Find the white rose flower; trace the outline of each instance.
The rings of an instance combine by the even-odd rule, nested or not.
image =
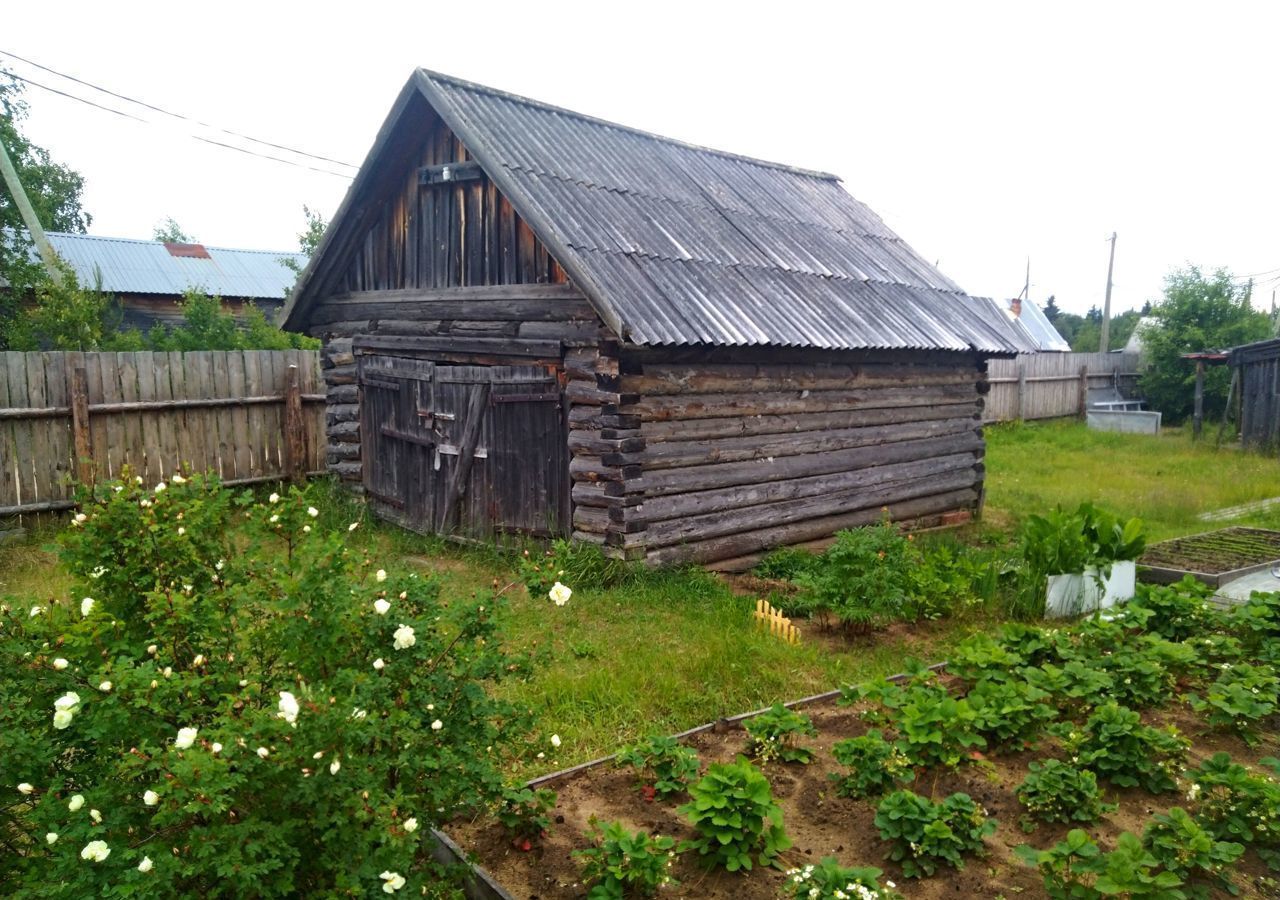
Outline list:
[[[68,667],[69,663],[65,658],[55,658],[52,663],[53,667],[57,670],[63,670]]]
[[[44,608],[38,605],[31,607],[29,614],[30,617],[35,617],[41,614],[44,610]]]
[[[167,488],[166,484],[162,481],[156,485],[154,490],[157,494],[162,492]]]
[[[113,686],[111,681],[105,680],[99,684],[98,689],[102,692],[110,692]]]
[[[265,747],[261,746],[255,751],[260,758],[265,759],[269,756],[270,751]]]
[[[550,739],[550,742],[554,748],[560,748],[562,741],[558,734],[553,734]]]
[[[152,504],[151,500],[144,498],[139,502],[140,507],[149,508]]]
[[[558,606],[563,606],[569,602],[572,594],[572,590],[557,580],[549,592],[549,598]]]
[[[170,479],[172,483],[180,485],[186,483],[186,479],[179,474],[174,474]]]
[[[192,664],[194,667],[198,667],[203,666],[206,660],[203,654],[197,654],[197,656],[193,659]]]
[[[143,801],[146,806],[155,806],[159,800],[159,796],[154,790],[147,790],[143,795]]]
[[[139,872],[146,873],[151,871],[153,867],[153,863],[149,856],[145,856],[138,864],[137,869]],[[177,476],[175,476],[175,481],[177,480]]]
[[[399,650],[405,649],[413,646],[417,643],[413,628],[401,623],[393,635],[394,643],[393,642],[394,649]]]
[[[82,808],[85,801],[82,795],[76,794],[69,799],[68,808],[71,812],[76,812]]]
[[[199,730],[195,727],[185,727],[179,729],[175,744],[175,749],[184,750],[190,748],[194,743]]]
[[[380,583],[385,581],[387,577],[387,572],[383,569],[379,569],[375,574],[375,580]]]
[[[404,877],[393,871],[384,871],[380,876],[384,883],[382,889],[385,893],[392,894],[404,887],[406,880]]]
[[[304,525],[302,529],[304,533],[310,533],[312,529],[310,525]]]
[[[103,862],[110,854],[111,850],[103,840],[96,840],[88,843],[82,850],[80,854],[82,859],[97,862]]]
[[[185,535],[185,527],[180,526],[177,530],[177,536],[181,536]]]
[[[307,513],[310,517],[314,518],[318,517],[319,513],[318,509],[314,507],[308,507]]]
[[[87,617],[91,612],[96,602],[92,597],[86,597],[82,599],[80,609],[82,617]]]
[[[100,565],[89,573],[91,578],[97,579],[102,577],[109,570],[105,567]]]
[[[166,678],[172,677],[172,667],[166,666],[162,671],[162,675]]]
[[[352,522],[348,527],[348,532],[352,532],[358,528],[359,524],[358,522]]]
[[[74,692],[67,692],[56,700],[54,705],[56,710],[73,710],[80,704],[80,697]]]
[[[360,719],[364,719],[367,715],[367,710],[362,709],[358,708],[353,708],[352,718],[359,720]]]
[[[283,691],[279,693],[280,700],[278,706],[279,710],[278,717],[291,724],[296,721],[299,711],[299,705],[296,699],[292,693],[287,691]]]
[[[273,492],[268,499],[271,504],[277,503],[280,499],[280,494]]]
[[[148,646],[147,651],[148,654],[153,656],[157,654],[158,650],[158,646],[156,644],[152,644]]]
[[[92,808],[89,811],[89,815],[92,821],[96,824],[100,824],[102,820],[102,816],[99,810]]]
[[[416,831],[418,827],[418,822],[416,818],[413,817],[406,819],[402,826],[407,833],[412,833]]]
[[[279,521],[279,517],[277,514],[273,514],[268,521],[271,523],[276,523]]]
[[[432,731],[440,731],[443,727],[443,722],[439,719],[437,719],[432,722],[431,727]]]
[[[58,833],[52,832],[48,832],[45,837],[47,844],[52,845],[56,843],[59,837]]]
[[[135,484],[140,485],[144,482],[141,476],[135,476]]]
[[[77,524],[83,524],[87,519],[87,515],[83,513],[77,513],[74,517],[73,521]]]
[[[375,611],[380,615],[385,615],[389,610],[391,606],[387,600],[380,598],[374,602]]]
[[[17,788],[20,793],[26,795],[30,795],[34,790],[34,786],[26,782],[18,784]]]
[[[330,764],[329,769],[331,775],[336,775],[341,767],[340,760],[335,758]]]
[[[214,742],[211,746],[211,752],[215,754],[220,753],[224,746],[219,742]]]
[[[381,671],[385,665],[383,658],[379,658],[374,661],[372,665],[375,670]]]
[[[73,711],[69,710],[56,710],[53,716],[53,727],[58,730],[63,730],[70,726],[74,717]]]

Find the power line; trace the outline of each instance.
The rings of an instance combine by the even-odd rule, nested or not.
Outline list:
[[[185,135],[199,141],[252,156],[277,162],[295,167],[350,180],[353,176],[270,155],[191,133]],[[156,125],[154,121],[141,118],[120,110],[100,104],[82,97],[50,87],[20,75],[10,72],[10,76],[29,85],[88,105],[143,124]]]
[[[0,55],[4,55],[76,83],[124,101],[135,104],[159,113],[265,146],[321,161],[335,164],[357,170],[359,166],[342,161],[302,151],[283,145],[259,139],[200,121],[118,93],[43,65],[8,51],[0,50]]]

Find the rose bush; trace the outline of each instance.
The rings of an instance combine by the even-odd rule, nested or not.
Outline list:
[[[430,824],[488,804],[501,793],[503,751],[529,731],[525,712],[493,699],[485,686],[513,668],[494,640],[493,599],[449,606],[432,578],[383,570],[350,544],[349,528],[323,529],[319,510],[297,489],[260,504],[197,475],[167,483],[148,487],[129,479],[97,489],[61,540],[64,563],[78,580],[75,595],[51,602],[9,598],[0,617],[0,804],[0,882],[9,896],[72,897],[187,896],[199,897],[364,896],[381,892],[448,896],[451,889],[430,857]]]

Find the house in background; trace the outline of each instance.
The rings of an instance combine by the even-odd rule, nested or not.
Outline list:
[[[81,285],[100,288],[119,299],[124,314],[123,325],[146,330],[156,323],[177,324],[182,320],[179,302],[186,291],[196,289],[221,298],[224,308],[236,314],[248,303],[254,303],[271,320],[279,310],[308,257],[295,252],[264,251],[221,248],[195,243],[188,244],[105,237],[73,233],[45,232],[56,253],[72,267]]]
[[[1034,302],[1017,298],[1002,301],[994,300],[990,301],[1019,331],[1027,341],[1031,342],[1038,352],[1070,352],[1070,346],[1040,309]]]
[[[885,510],[896,520],[924,525],[964,521],[981,508],[984,447],[981,422],[988,359],[1036,349],[1020,330],[949,280],[828,175],[691,145],[420,69],[409,80],[285,309],[284,327],[323,338],[331,469],[363,490],[375,512],[413,528],[487,539],[509,532],[564,535],[603,545],[613,555],[660,564],[689,561],[739,569],[773,546],[824,541],[839,529],[876,522]]]

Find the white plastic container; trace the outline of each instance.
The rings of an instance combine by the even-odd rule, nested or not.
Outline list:
[[[1089,567],[1082,573],[1063,574],[1047,576],[1045,618],[1058,618],[1085,614],[1101,608],[1108,608],[1131,599],[1134,595],[1136,583],[1136,563],[1132,561],[1120,561],[1112,564],[1109,576],[1100,577],[1096,567]]]

